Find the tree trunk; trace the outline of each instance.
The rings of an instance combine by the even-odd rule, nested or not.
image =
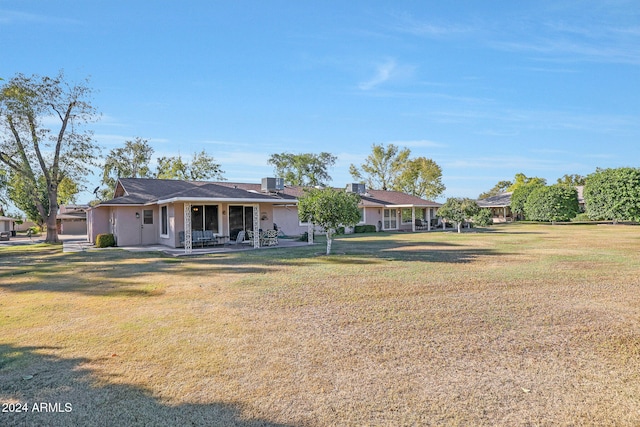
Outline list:
[[[326,232],[327,243],[326,254],[326,255],[330,255],[332,243],[332,234],[330,230]]]
[[[59,243],[57,228],[57,216],[56,212],[52,212],[46,219],[47,236],[46,237],[45,243],[55,244]]]
[[[461,233],[462,226],[462,222],[458,222],[457,225],[457,232],[460,233]]]
[[[57,228],[57,211],[58,207],[57,202],[57,187],[51,186],[51,184],[48,188],[49,210],[45,218],[47,230],[47,235],[45,243],[55,244],[59,243]]]

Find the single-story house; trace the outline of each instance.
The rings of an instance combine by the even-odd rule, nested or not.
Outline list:
[[[85,235],[87,232],[87,225],[86,212],[89,206],[85,205],[61,205],[59,208],[59,212],[57,216],[58,230],[59,234],[78,235]]]
[[[297,201],[304,191],[303,187],[285,187],[281,179],[264,178],[261,184],[218,182],[209,182],[132,178],[123,178],[118,181],[113,199],[100,203],[87,211],[87,234],[90,242],[95,243],[96,235],[104,233],[113,233],[118,246],[129,246],[159,244],[173,248],[183,247],[189,252],[196,236],[200,237],[204,233],[215,236],[216,242],[235,240],[240,231],[252,232],[254,236],[253,245],[259,246],[259,231],[277,228],[287,235],[299,235],[308,230],[308,224],[301,223],[298,218]],[[437,224],[435,213],[441,204],[393,191],[366,190],[362,184],[351,184],[346,190],[360,193],[361,199],[362,224],[375,225],[378,230],[398,230],[415,231],[419,229],[430,229]]]
[[[488,208],[491,210],[494,223],[503,222],[509,222],[514,220],[513,215],[510,208],[512,192],[499,193],[500,194],[483,199],[477,200],[477,204],[482,208]]]
[[[512,192],[505,192],[494,196],[483,199],[477,200],[478,205],[482,208],[490,208],[492,212],[494,222],[509,222],[514,220],[514,217],[510,207],[511,202]],[[585,211],[585,204],[583,194],[584,186],[575,186],[578,194],[578,202],[581,213]]]
[[[18,221],[14,218],[4,216],[0,216],[0,233],[3,233],[3,235],[10,235],[15,234],[15,222]]]

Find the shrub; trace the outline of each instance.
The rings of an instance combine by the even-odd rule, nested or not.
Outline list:
[[[376,232],[377,230],[376,226],[374,225],[356,225],[354,228],[354,233],[365,233]]]
[[[591,219],[596,220],[627,220],[636,221],[640,220],[640,168],[623,167],[612,169],[599,169],[595,172],[587,176],[583,194],[587,213]]]
[[[567,186],[562,184],[558,184],[550,186],[540,187],[533,190],[529,195],[525,204],[525,215],[528,220],[539,221],[567,221],[573,218],[578,214],[579,210],[577,191],[574,187]]]
[[[340,235],[344,235],[345,233],[345,227],[343,226],[339,226],[341,227],[338,227],[336,234]]]
[[[591,221],[591,219],[587,213],[579,213],[577,216],[571,219],[572,222],[586,222]]]
[[[493,224],[493,218],[491,210],[487,208],[481,208],[478,212],[472,219],[472,224],[483,227],[485,226],[489,226]]]
[[[304,232],[299,238],[298,241],[304,242],[308,242],[309,235],[308,232]]]
[[[98,234],[96,238],[96,247],[100,248],[111,247],[115,246],[116,242],[113,234]]]

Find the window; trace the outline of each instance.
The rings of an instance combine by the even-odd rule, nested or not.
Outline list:
[[[216,233],[219,231],[218,222],[218,205],[194,205],[191,209],[191,218],[192,230],[199,231],[210,230]]]
[[[161,209],[161,234],[164,235],[168,235],[168,210],[167,206],[162,206]]]
[[[143,224],[148,225],[152,225],[153,223],[153,210],[143,210]]]
[[[365,213],[364,208],[359,208],[358,211],[359,209],[360,218],[359,222],[360,224],[365,223]]]

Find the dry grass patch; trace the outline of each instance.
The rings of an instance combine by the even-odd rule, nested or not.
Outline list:
[[[63,401],[73,403],[73,413],[1,415],[0,424],[17,425],[186,425],[640,425],[640,279],[640,241],[636,227],[555,226],[511,225],[494,228],[492,232],[391,234],[345,237],[335,243],[340,256],[316,256],[317,247],[248,252],[179,259],[114,251],[65,254],[49,247],[37,252],[0,249],[0,401]]]

